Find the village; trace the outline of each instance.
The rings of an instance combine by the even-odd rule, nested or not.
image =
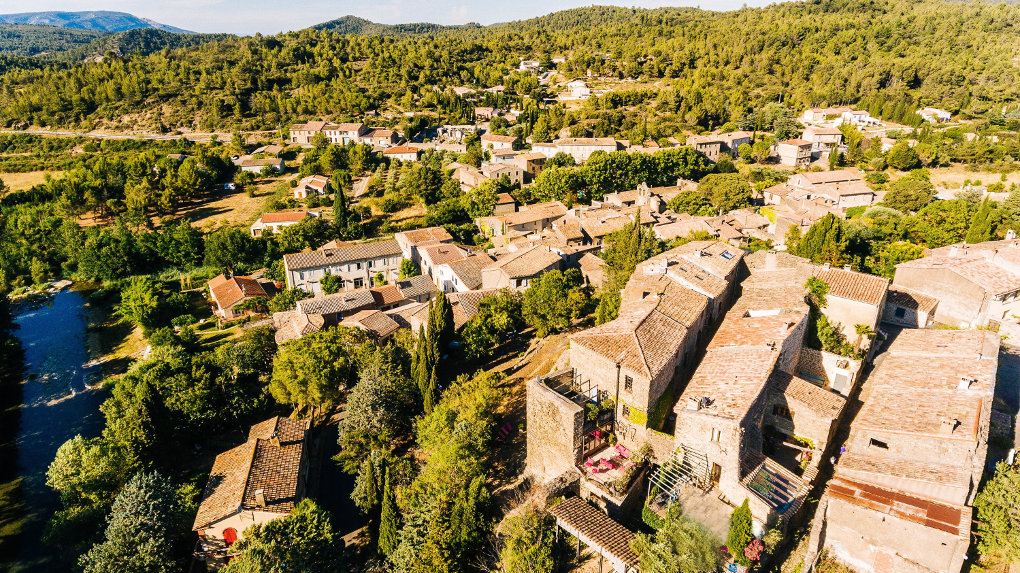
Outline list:
[[[1020,243],[1011,229],[1002,240],[947,245],[897,264],[892,279],[794,255],[787,244],[823,220],[881,204],[885,194],[856,166],[841,167],[829,159],[846,151],[842,125],[878,138],[884,152],[901,143],[885,136],[882,122],[852,107],[805,109],[800,137],[772,142],[761,160],[789,172],[785,182],[746,190],[752,201],[737,209],[698,214],[673,212],[677,197],[699,190],[699,181],[681,178],[666,186],[644,184],[588,201],[521,201],[501,189],[489,213],[473,220],[482,241],[464,242],[440,225],[401,230],[372,240],[333,241],[281,257],[284,280],[226,273],[207,282],[208,296],[219,322],[271,326],[280,345],[339,326],[359,329],[381,346],[403,331],[424,337],[440,298],[452,309],[453,329],[458,332],[503,292],[525,293],[548,273],[578,272],[585,289],[619,288],[616,317],[595,324],[574,322],[538,365],[542,338],[502,368],[519,373],[520,419],[506,423],[499,441],[514,433],[525,457],[516,486],[554,517],[557,535],[570,536],[592,571],[638,572],[641,566],[631,543],[637,533],[679,511],[728,544],[729,572],[765,565],[780,546],[808,571],[829,559],[857,571],[960,572],[973,546],[974,500],[983,477],[1001,459],[1013,464],[1017,382],[999,386],[999,371],[1020,328]],[[464,153],[475,140],[485,155],[480,166],[454,161],[442,166],[464,193],[497,182],[504,189],[528,189],[552,159],[567,156],[578,166],[603,153],[651,154],[672,147],[691,147],[712,166],[746,157],[764,134],[738,130],[635,144],[610,138],[558,137],[542,142],[491,132],[489,120],[515,117],[514,110],[474,107],[475,125],[443,125],[412,142],[395,130],[317,120],[290,126],[289,138],[235,159],[240,170],[269,176],[292,168],[281,157],[286,146],[368,145],[389,163],[408,164],[435,150]],[[194,523],[199,558],[221,563],[249,526],[286,516],[307,493],[309,419],[274,418],[252,427],[246,442],[217,456]],[[291,186],[295,204],[314,198],[320,207],[262,213],[249,229],[252,237],[274,235],[310,219],[334,217],[336,180],[312,173]],[[645,233],[669,248],[640,262],[622,284],[615,284],[604,252],[621,232]],[[268,313],[263,302],[294,288],[306,293],[288,310]],[[599,94],[579,78],[568,83],[559,100],[575,103]],[[952,120],[948,112],[926,107],[916,113],[935,126]],[[732,546],[735,516],[746,516],[751,529]],[[538,62],[522,61],[520,71],[537,70]],[[360,201],[357,181],[349,202]]]

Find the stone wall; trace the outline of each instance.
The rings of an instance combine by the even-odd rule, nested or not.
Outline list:
[[[575,468],[577,451],[580,446],[585,413],[582,407],[553,390],[540,380],[534,379],[527,383],[527,443],[526,474],[541,484]]]
[[[925,269],[904,267],[897,269],[893,284],[931,296],[939,300],[939,304],[935,312],[935,321],[940,323],[965,327],[985,324],[985,293],[983,289],[952,271],[947,269]]]

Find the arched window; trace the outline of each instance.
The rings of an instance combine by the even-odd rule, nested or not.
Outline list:
[[[228,528],[223,531],[223,537],[225,542],[227,546],[229,546],[236,542],[238,538],[237,531],[233,528]]]

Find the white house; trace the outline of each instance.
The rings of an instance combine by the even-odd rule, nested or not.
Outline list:
[[[310,195],[324,196],[328,194],[330,186],[329,179],[321,175],[311,175],[300,180],[293,191],[294,200],[301,200],[305,199]]]
[[[852,110],[850,111],[846,111],[841,114],[838,124],[848,124],[861,127],[866,126],[880,126],[882,125],[881,121],[871,116],[868,112],[859,110]]]
[[[413,162],[418,160],[418,149],[413,147],[405,146],[389,147],[383,151],[384,158],[395,159],[402,161],[409,161]]]
[[[952,113],[938,108],[926,107],[916,111],[925,121],[932,123],[945,123],[951,121]]]
[[[283,229],[296,224],[308,217],[318,217],[320,213],[307,211],[298,211],[296,212],[264,213],[259,219],[254,222],[250,228],[252,237],[257,238],[267,231],[277,234]]]

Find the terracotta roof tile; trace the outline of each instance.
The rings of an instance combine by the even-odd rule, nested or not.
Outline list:
[[[268,294],[258,281],[246,276],[234,276],[229,278],[219,275],[226,280],[218,280],[220,276],[210,282],[212,294],[220,309],[227,309],[246,298],[258,297],[263,298],[268,298]]]
[[[260,218],[260,221],[264,223],[295,222],[299,222],[310,215],[307,211],[299,211],[297,212],[264,213]]]
[[[289,270],[314,268],[362,260],[385,257],[401,256],[402,252],[398,243],[394,240],[380,241],[340,245],[335,248],[325,248],[318,250],[286,255],[284,259]]]
[[[636,535],[631,531],[586,502],[576,497],[572,497],[551,508],[550,513],[558,520],[589,539],[608,553],[632,567],[637,567],[639,563],[638,555],[631,549],[631,543]]]
[[[858,272],[832,268],[828,269],[816,268],[814,275],[828,284],[828,296],[835,296],[860,302],[871,305],[878,305],[882,303],[890,281],[885,278]]]
[[[830,483],[826,493],[837,499],[955,535],[965,537],[969,535],[971,510],[967,507],[935,502],[894,490],[871,485],[862,482],[836,477]]]
[[[442,227],[426,227],[397,233],[396,235],[402,237],[412,245],[417,245],[435,242],[445,242],[452,241],[453,237]]]
[[[938,299],[897,285],[890,285],[887,298],[887,302],[895,306],[907,309],[916,310],[930,314],[934,311],[938,304]]]

